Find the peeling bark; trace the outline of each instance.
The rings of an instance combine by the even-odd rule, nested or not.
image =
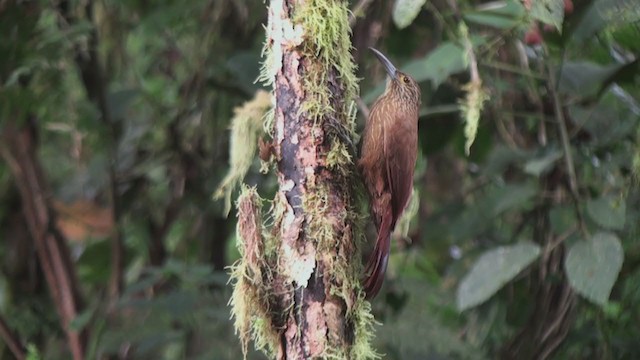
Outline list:
[[[300,44],[283,42],[275,45],[282,48],[273,50],[282,54],[281,67],[276,76],[274,86],[276,103],[274,124],[275,128],[274,144],[281,198],[285,209],[281,226],[279,247],[281,276],[275,278],[283,283],[276,285],[287,290],[275,301],[281,304],[281,309],[292,308],[284,320],[280,353],[280,359],[302,359],[315,358],[331,352],[333,348],[343,348],[349,345],[348,339],[353,338],[352,330],[346,326],[347,303],[342,298],[332,295],[330,289],[342,285],[335,283],[333,267],[342,255],[346,260],[354,258],[355,246],[350,224],[345,220],[345,216],[351,209],[348,180],[338,172],[328,170],[326,154],[331,150],[331,139],[324,126],[331,118],[312,119],[303,110],[310,95],[305,90],[305,79],[313,69],[323,69],[327,74],[334,109],[341,109],[345,94],[335,69],[324,69],[319,59],[307,56],[303,53],[304,41],[314,41],[306,37]],[[336,246],[324,249],[320,240],[312,230],[312,223],[320,221],[331,227]],[[297,6],[301,6],[299,1],[289,0],[282,3],[284,9],[273,9],[279,2],[273,2],[271,12],[279,13],[283,24],[293,23],[291,17]],[[327,195],[322,219],[315,218],[321,213],[305,207],[305,199]]]
[[[355,178],[351,134],[355,125],[351,115],[357,90],[357,81],[351,53],[348,2],[343,0],[272,0],[270,4],[266,51],[267,59],[260,78],[273,86],[274,110],[267,123],[273,140],[260,143],[262,160],[274,159],[279,189],[266,222],[273,225],[267,230],[256,214],[260,206],[255,189],[244,189],[238,201],[238,222],[239,248],[242,258],[233,268],[234,293],[231,300],[232,312],[246,354],[249,339],[253,339],[257,348],[277,359],[310,359],[321,358],[370,359],[379,357],[370,346],[374,321],[360,284],[359,274],[361,270],[356,243],[356,232],[359,216],[354,205],[354,187],[359,180]]]

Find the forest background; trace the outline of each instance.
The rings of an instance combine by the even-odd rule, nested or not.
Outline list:
[[[366,48],[376,46],[421,84],[423,99],[419,123],[419,152],[415,178],[415,198],[407,218],[394,237],[389,273],[382,294],[371,303],[379,324],[373,346],[388,359],[480,359],[484,358],[631,359],[640,358],[640,210],[640,64],[640,5],[631,0],[509,0],[488,2],[472,0],[349,1],[352,50],[360,86],[356,133],[361,132],[367,109],[384,87],[385,71]],[[227,217],[225,200],[212,198],[229,171],[231,122],[262,120],[259,89],[271,90],[258,81],[269,4],[254,0],[169,1],[154,3],[142,0],[32,1],[0,0],[0,269],[0,359],[130,358],[135,359],[240,359],[243,353],[226,306],[231,294],[227,267],[237,261],[235,208]],[[260,160],[256,156],[243,180],[269,200],[277,190],[276,178],[260,171]],[[254,123],[241,140],[250,150],[263,126]],[[265,357],[252,351],[250,359]]]

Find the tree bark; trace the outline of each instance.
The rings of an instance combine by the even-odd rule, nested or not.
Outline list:
[[[319,357],[330,351],[330,347],[343,347],[349,344],[354,335],[345,318],[347,307],[345,300],[332,294],[330,290],[334,285],[334,263],[341,255],[350,260],[355,258],[351,223],[345,222],[345,215],[351,211],[350,192],[346,185],[349,181],[341,173],[328,170],[327,155],[331,150],[331,140],[325,125],[331,120],[327,118],[313,119],[304,111],[306,103],[314,100],[305,89],[305,79],[316,69],[322,69],[334,87],[330,89],[335,108],[340,108],[339,104],[344,101],[344,87],[335,69],[326,69],[319,59],[307,56],[302,49],[316,39],[306,38],[296,47],[282,43],[282,66],[277,73],[274,86],[276,103],[274,149],[277,160],[279,195],[284,204],[285,211],[281,228],[279,250],[284,265],[276,288],[288,289],[275,301],[293,309],[284,320],[280,353],[281,359],[307,359]],[[301,1],[288,0],[281,3],[274,1],[271,5],[271,17],[280,14],[283,23],[294,22],[292,18],[298,7],[304,6]],[[318,220],[331,224],[331,232],[336,238],[338,247],[322,249],[321,241],[310,225]],[[319,209],[309,208],[311,198],[326,198],[326,211],[320,214]],[[283,5],[282,9],[274,8]],[[349,295],[355,297],[355,292]]]
[[[359,281],[360,265],[356,243],[359,214],[355,210],[354,187],[356,183],[353,148],[350,136],[355,121],[350,112],[356,92],[356,83],[350,50],[348,2],[336,0],[272,0],[269,9],[269,25],[267,31],[268,57],[263,74],[274,87],[273,140],[268,152],[261,145],[261,158],[266,153],[273,154],[279,187],[272,209],[273,225],[268,236],[262,229],[257,194],[245,189],[238,203],[240,248],[243,258],[233,271],[236,282],[232,304],[237,327],[246,350],[249,333],[254,338],[256,345],[278,359],[304,359],[327,358],[363,359],[377,356],[369,346],[373,320]],[[257,328],[249,319],[259,317],[267,328]]]

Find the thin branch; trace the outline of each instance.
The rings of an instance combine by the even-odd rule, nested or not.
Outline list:
[[[11,352],[17,360],[21,360],[25,359],[26,355],[26,351],[23,346],[17,335],[11,330],[2,317],[0,317],[0,336],[4,341],[7,346]]]
[[[468,57],[469,63],[471,83],[481,84],[481,79],[479,75],[478,64],[477,58],[475,53],[473,49],[473,45],[470,40],[468,36],[465,36],[463,40],[464,40],[464,44],[466,53]]]
[[[480,61],[479,65],[486,67],[508,72],[528,77],[529,78],[540,79],[544,79],[544,77],[536,74],[530,71],[525,71],[520,67],[509,64],[499,62],[491,61]]]
[[[549,80],[548,90],[552,100],[554,109],[554,113],[557,123],[563,150],[566,168],[568,175],[569,189],[574,201],[575,209],[578,219],[581,231],[583,235],[588,236],[588,234],[580,206],[581,201],[578,186],[574,163],[572,155],[570,142],[567,129],[566,122],[557,90],[557,80],[553,71],[550,66],[547,66],[547,73]]]
[[[542,146],[547,146],[547,134],[543,100],[536,85],[535,77],[539,76],[544,73],[543,65],[542,62],[537,62],[537,74],[531,73],[530,66],[524,45],[522,41],[516,39],[515,43],[516,53],[518,57],[520,67],[526,70],[525,78],[527,82],[527,94],[530,100],[536,107],[536,115],[539,119],[538,126],[538,143]]]
[[[77,331],[70,327],[71,322],[82,311],[83,306],[78,283],[68,247],[65,240],[61,234],[55,227],[55,214],[50,203],[50,192],[39,161],[36,155],[36,138],[29,128],[18,129],[13,120],[6,121],[1,132],[0,151],[12,174],[15,182],[19,189],[23,207],[23,212],[31,235],[35,242],[38,258],[47,282],[50,293],[68,340],[68,344],[74,360],[81,360],[85,358],[85,354],[87,335],[87,329]]]
[[[88,43],[88,50],[80,47],[75,47],[75,61],[81,73],[81,78],[89,100],[96,104],[101,114],[102,121],[109,131],[108,141],[109,163],[108,171],[109,185],[109,192],[113,219],[115,225],[111,235],[111,276],[109,282],[109,299],[113,304],[119,296],[123,285],[124,263],[124,247],[120,228],[121,204],[118,194],[118,187],[119,183],[117,175],[118,162],[117,139],[118,134],[117,125],[111,115],[107,99],[107,82],[100,62],[98,50],[99,38],[95,29],[90,32]],[[64,21],[60,21],[60,26],[72,26],[80,20],[75,16],[72,3],[67,0],[59,1],[57,10]],[[93,22],[93,1],[89,0],[84,5],[84,13],[88,21]]]
[[[578,191],[577,178],[576,178],[574,162],[572,156],[566,123],[558,94],[555,87],[556,81],[552,70],[549,67],[548,72],[550,85],[548,88],[552,98],[554,109],[554,116],[555,116],[560,134],[564,155],[565,163],[569,177],[569,186],[572,194],[576,200],[579,196]]]

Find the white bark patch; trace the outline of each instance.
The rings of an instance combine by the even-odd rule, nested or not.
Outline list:
[[[305,254],[299,254],[297,250],[285,245],[284,248],[284,255],[285,267],[289,272],[288,277],[293,281],[296,286],[306,288],[309,280],[315,268],[315,249],[309,247],[309,253]]]
[[[315,260],[316,256],[316,251],[312,244],[307,242],[301,250],[297,245],[297,241],[302,227],[303,218],[294,219],[287,227],[287,217],[285,217],[284,229],[282,248],[282,253],[283,269],[288,272],[286,275],[294,282],[296,286],[307,287],[309,279],[314,271],[316,264]]]
[[[276,136],[276,140],[280,145],[284,139],[284,114],[281,108],[277,108],[276,119],[275,123],[276,129],[275,128],[276,132],[275,131]],[[280,153],[280,146],[278,146],[279,151]],[[281,153],[277,155],[281,156]],[[274,94],[274,98],[275,100],[275,96]]]
[[[290,179],[286,180],[285,180],[282,182],[281,189],[283,192],[287,192],[293,189],[295,185],[294,181]]]
[[[303,27],[299,24],[294,26],[284,10],[283,0],[273,0],[269,9],[269,17],[267,31],[267,36],[272,42],[272,62],[269,67],[269,75],[273,80],[282,68],[283,56],[284,49],[291,49],[301,44],[303,39]]]
[[[306,174],[308,179],[312,179],[315,175],[315,167],[311,166],[306,166],[304,170],[305,172],[305,176]]]

